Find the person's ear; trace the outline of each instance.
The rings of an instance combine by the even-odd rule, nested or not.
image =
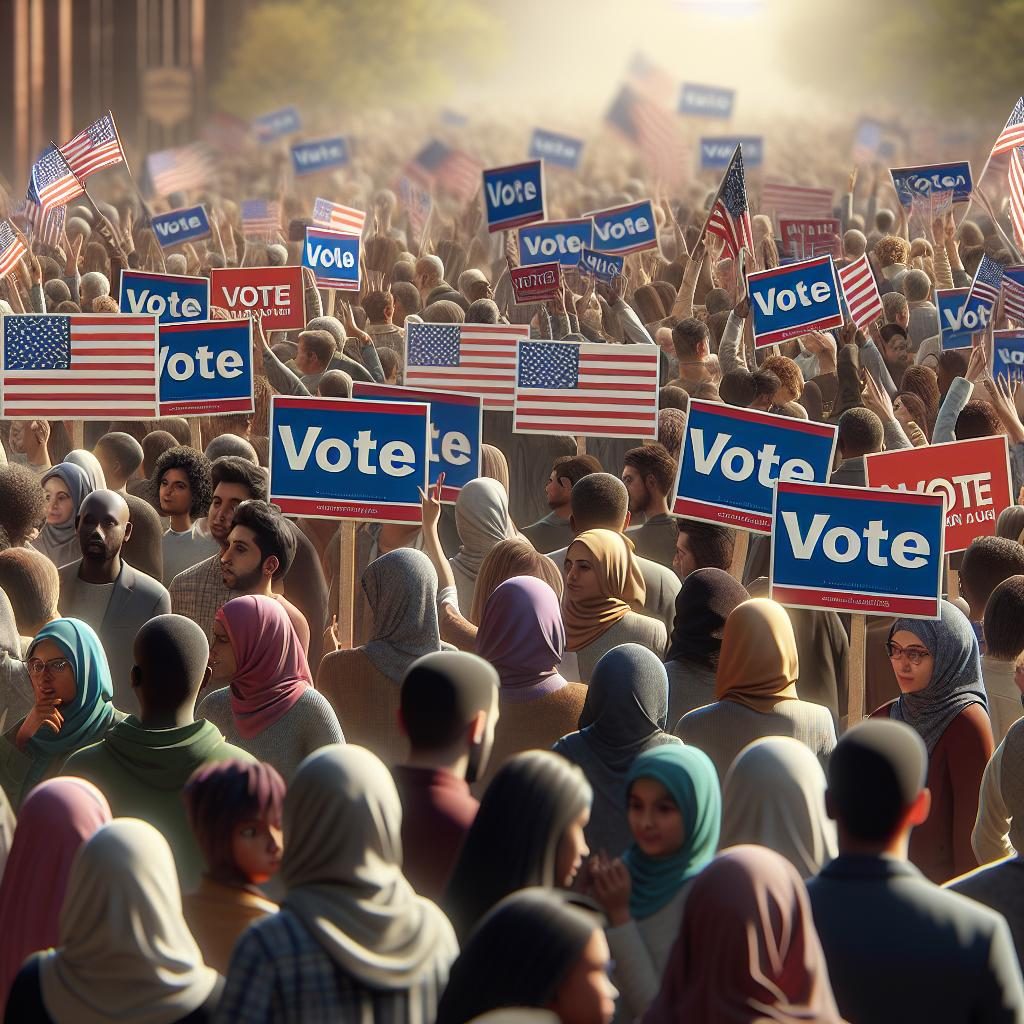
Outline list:
[[[265,559],[262,566],[262,572],[265,577],[272,578],[277,573],[280,567],[280,562],[277,556],[272,555]]]
[[[140,687],[142,682],[142,675],[140,667],[134,664],[130,671],[130,684],[133,690]]]
[[[930,790],[926,787],[921,790],[908,809],[906,813],[906,817],[907,825],[911,827],[921,826],[928,818],[931,808],[931,795]]]
[[[123,539],[122,544],[126,544],[129,540],[132,534],[132,522],[129,520],[125,525],[125,530]]]
[[[631,520],[631,514],[627,509],[625,515],[621,532],[625,532],[629,528]]]
[[[200,692],[208,686],[212,677],[212,669],[208,664],[205,669],[202,681],[200,687]]]
[[[487,711],[481,710],[476,713],[471,720],[468,729],[468,737],[471,747],[482,743],[486,732],[487,718]]]
[[[571,531],[574,535],[579,532],[577,528],[574,515],[570,513],[569,523]]]

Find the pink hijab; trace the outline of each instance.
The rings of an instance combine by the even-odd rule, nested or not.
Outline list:
[[[21,805],[13,840],[0,887],[0,919],[3,923],[3,940],[0,944],[0,1005],[5,1005],[14,978],[27,957],[35,952],[56,946],[59,940],[59,919],[72,862],[80,846],[112,817],[104,795],[91,783],[75,777],[60,777],[40,783],[27,796]]]
[[[246,739],[254,737],[283,717],[312,684],[310,669],[298,637],[285,610],[276,599],[260,595],[247,595],[230,600],[217,611],[216,617],[226,629],[235,656],[236,670],[230,686],[232,711],[239,734]]]

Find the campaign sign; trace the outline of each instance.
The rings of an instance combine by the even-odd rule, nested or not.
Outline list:
[[[967,201],[970,197],[973,186],[969,161],[960,161],[929,165],[889,169],[893,184],[902,205],[909,208],[915,197],[927,196],[932,193],[945,192],[952,192],[953,201]]]
[[[1024,288],[1024,266],[1015,266],[1005,267],[1003,273],[1004,279],[1008,279]]]
[[[301,130],[301,118],[295,106],[289,106],[256,118],[253,123],[257,138],[264,143],[270,142],[287,135],[295,133]]]
[[[318,287],[352,291],[358,291],[360,286],[360,236],[318,227],[306,226],[302,266],[313,271]]]
[[[792,264],[750,273],[747,282],[756,348],[765,347],[814,330],[827,330],[842,326],[844,322],[833,260],[829,254]]]
[[[992,312],[990,303],[984,298],[977,296],[973,297],[965,310],[964,303],[970,289],[965,287],[949,289],[936,289],[936,303],[940,328],[941,346],[943,350],[967,348],[971,347],[973,335],[985,330],[989,322]]]
[[[680,457],[672,512],[676,515],[758,533],[770,532],[774,486],[778,480],[826,481],[830,475],[838,430],[837,426],[691,399]]]
[[[270,498],[285,514],[324,519],[349,519],[418,524],[421,520],[420,488],[427,489],[430,443],[429,405],[421,403],[376,402],[353,399],[302,398],[274,395],[271,402],[270,433]]]
[[[148,273],[125,269],[121,275],[119,306],[123,313],[137,314],[141,313],[155,315],[161,324],[209,319],[210,284],[207,278]]]
[[[349,161],[348,144],[343,136],[309,142],[293,145],[291,149],[292,160],[295,176],[301,176],[333,169],[346,165]]]
[[[160,324],[160,416],[196,416],[253,412],[252,341],[250,320],[219,320],[190,323]]]
[[[946,501],[945,552],[950,553],[964,551],[977,536],[994,536],[999,513],[1011,504],[1011,482],[1007,438],[999,435],[866,455],[866,475],[868,486],[920,493],[942,494]]]
[[[623,274],[624,266],[624,257],[596,251],[585,247],[581,252],[579,264],[579,273],[590,275],[601,281],[610,283]]]
[[[222,307],[235,314],[243,316],[262,314],[264,332],[299,329],[305,327],[304,288],[301,268],[293,266],[279,267],[251,267],[238,269],[228,268],[211,270],[212,305]]]
[[[744,167],[748,169],[759,167],[763,162],[763,136],[719,136],[717,137],[702,137],[700,141],[700,166],[702,170],[723,170],[728,167],[737,144],[741,144]]]
[[[512,268],[510,274],[516,304],[534,303],[558,297],[561,281],[560,265],[555,262],[524,267]]]
[[[600,251],[618,255],[658,248],[657,229],[651,200],[644,200],[628,205],[594,212],[588,215],[594,220],[594,243]]]
[[[481,475],[480,461],[481,457],[483,401],[480,396],[461,393],[373,384],[358,381],[353,383],[353,398],[384,402],[416,402],[429,403],[430,417],[430,483],[435,485],[439,472],[446,474],[441,496],[442,503],[455,503],[462,486]]]
[[[840,221],[835,218],[793,218],[779,217],[779,229],[784,249],[791,255],[802,257],[813,254],[816,249],[826,249],[830,251],[836,239],[841,237],[842,233]]]
[[[678,113],[684,115],[727,119],[732,116],[735,93],[733,89],[689,83],[683,83],[681,90]]]
[[[520,164],[488,169],[483,172],[485,208],[489,232],[495,232],[544,220],[543,161],[535,160]]]
[[[1006,376],[1010,380],[1024,380],[1024,331],[1020,330],[993,331],[993,352],[992,375],[997,379],[1002,376]]]
[[[549,165],[559,166],[571,170],[576,170],[579,165],[584,144],[583,140],[537,128],[533,132],[528,156],[532,159],[542,159]]]
[[[518,234],[519,261],[522,266],[541,264],[555,260],[563,266],[576,267],[583,248],[592,246],[594,223],[589,217],[573,220],[543,222],[520,228]]]
[[[198,205],[193,207],[177,209],[166,214],[152,216],[153,230],[161,247],[165,248],[209,237],[211,233],[210,224],[204,206]]]
[[[779,603],[793,607],[877,615],[934,619],[939,617],[943,563],[944,497],[940,494],[916,493],[781,480],[776,486],[771,549],[770,596]]]

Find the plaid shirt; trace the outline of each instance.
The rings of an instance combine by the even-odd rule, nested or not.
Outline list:
[[[236,594],[224,585],[220,565],[221,552],[219,551],[210,557],[175,576],[168,587],[173,612],[187,617],[199,625],[209,637],[217,610]]]

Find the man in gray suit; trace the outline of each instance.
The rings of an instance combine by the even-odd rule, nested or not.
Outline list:
[[[137,632],[150,618],[172,611],[168,591],[156,580],[129,565],[121,556],[132,535],[128,506],[122,494],[109,490],[97,490],[88,495],[80,507],[76,523],[82,558],[61,568],[59,609],[62,616],[81,619],[93,627],[101,639],[110,668],[114,692],[114,704],[119,710],[137,715],[140,709],[131,684],[134,640]]]

